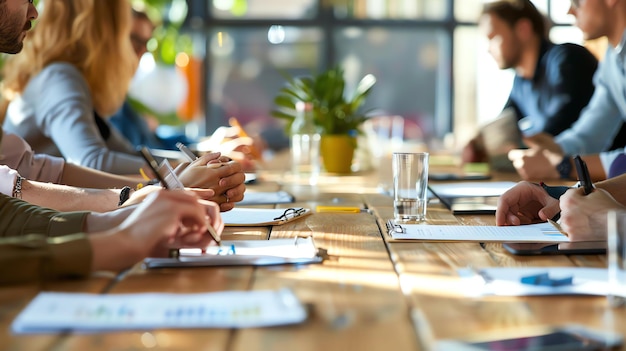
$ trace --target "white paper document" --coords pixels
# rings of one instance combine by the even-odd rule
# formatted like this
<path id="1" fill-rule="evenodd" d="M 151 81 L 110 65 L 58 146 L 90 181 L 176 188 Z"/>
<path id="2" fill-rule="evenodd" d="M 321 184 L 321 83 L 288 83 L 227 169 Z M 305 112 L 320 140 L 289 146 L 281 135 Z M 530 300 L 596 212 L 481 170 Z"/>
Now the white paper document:
<path id="1" fill-rule="evenodd" d="M 13 322 L 12 329 L 15 333 L 42 333 L 75 331 L 94 332 L 124 330 L 140 330 L 164 328 L 237 328 L 260 327 L 291 324 L 303 322 L 307 317 L 306 310 L 295 295 L 288 289 L 273 291 L 229 291 L 213 293 L 191 294 L 168 294 L 154 293 L 101 295 L 95 294 L 57 293 L 45 292 L 38 294 Z"/>
<path id="2" fill-rule="evenodd" d="M 203 252 L 199 249 L 180 249 L 178 257 L 166 258 L 146 258 L 144 262 L 147 268 L 181 267 L 200 266 L 237 266 L 248 265 L 257 266 L 287 264 L 301 264 L 322 262 L 325 255 L 325 250 L 319 250 L 315 245 L 312 237 L 299 237 L 289 239 L 255 240 L 222 241 L 220 246 L 210 246 Z"/>
<path id="3" fill-rule="evenodd" d="M 446 225 L 410 224 L 397 224 L 395 221 L 391 220 L 387 222 L 388 232 L 392 239 L 397 240 L 449 241 L 467 241 L 490 242 L 569 242 L 568 237 L 562 233 L 549 222 L 529 225 L 513 226 L 480 226 Z"/>
<path id="4" fill-rule="evenodd" d="M 295 201 L 294 197 L 289 193 L 285 191 L 265 192 L 250 192 L 246 191 L 244 195 L 244 199 L 236 204 L 239 205 L 251 205 L 274 204 L 278 204 L 291 203 Z"/>
<path id="5" fill-rule="evenodd" d="M 608 279 L 607 269 L 597 268 L 569 267 L 499 267 L 497 268 L 486 268 L 475 271 L 464 269 L 458 271 L 464 282 L 463 290 L 467 295 L 474 296 L 490 295 L 505 296 L 559 295 L 607 295 L 612 291 Z M 543 276 L 549 283 L 528 283 L 529 278 L 535 279 Z M 626 290 L 617 288 L 614 292 L 615 295 L 626 296 Z M 552 285 L 550 281 L 561 283 Z"/>
<path id="6" fill-rule="evenodd" d="M 224 222 L 226 226 L 261 226 L 280 225 L 305 216 L 311 214 L 311 210 L 307 208 L 270 209 L 252 208 L 237 208 L 237 207 L 229 211 L 221 213 Z"/>
<path id="7" fill-rule="evenodd" d="M 505 181 L 499 182 L 466 182 L 450 183 L 432 184 L 428 187 L 438 196 L 448 198 L 471 197 L 488 197 L 499 196 L 501 195 L 516 184 L 515 182 Z"/>

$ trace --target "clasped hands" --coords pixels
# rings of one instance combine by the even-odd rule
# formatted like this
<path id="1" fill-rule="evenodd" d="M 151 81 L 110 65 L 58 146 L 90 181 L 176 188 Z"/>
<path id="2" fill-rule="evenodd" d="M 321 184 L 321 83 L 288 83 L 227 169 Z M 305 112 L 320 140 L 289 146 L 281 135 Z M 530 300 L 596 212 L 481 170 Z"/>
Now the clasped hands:
<path id="1" fill-rule="evenodd" d="M 194 192 L 199 198 L 217 203 L 222 212 L 228 211 L 234 208 L 236 202 L 240 201 L 244 198 L 245 187 L 244 183 L 245 177 L 240 163 L 218 153 L 208 153 L 191 162 L 185 162 L 178 165 L 174 171 L 187 190 Z M 124 206 L 128 206 L 138 204 L 150 193 L 160 188 L 160 186 L 146 186 L 132 194 L 129 200 L 124 203 Z"/>
<path id="2" fill-rule="evenodd" d="M 548 179 L 559 179 L 560 175 L 556 167 L 562 160 L 564 156 L 563 152 L 560 146 L 556 143 L 551 135 L 546 133 L 540 133 L 532 136 L 523 138 L 524 143 L 530 149 L 515 149 L 508 152 L 508 158 L 512 161 L 513 165 L 521 177 L 526 180 L 533 179 L 547 180 Z"/>

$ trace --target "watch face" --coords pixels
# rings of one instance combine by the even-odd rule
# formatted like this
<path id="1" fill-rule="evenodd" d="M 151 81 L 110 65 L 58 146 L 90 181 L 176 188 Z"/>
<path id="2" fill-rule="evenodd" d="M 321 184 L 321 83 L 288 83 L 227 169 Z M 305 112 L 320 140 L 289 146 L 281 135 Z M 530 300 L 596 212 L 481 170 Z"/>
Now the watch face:
<path id="1" fill-rule="evenodd" d="M 571 174 L 572 168 L 571 160 L 569 156 L 565 155 L 563 159 L 557 166 L 556 168 L 562 180 L 563 179 L 569 179 Z"/>

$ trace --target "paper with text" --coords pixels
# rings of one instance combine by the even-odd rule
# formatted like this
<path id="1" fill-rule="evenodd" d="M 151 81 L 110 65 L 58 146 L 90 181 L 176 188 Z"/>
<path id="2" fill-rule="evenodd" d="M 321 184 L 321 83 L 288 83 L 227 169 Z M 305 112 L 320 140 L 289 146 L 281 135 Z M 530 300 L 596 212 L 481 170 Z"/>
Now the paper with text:
<path id="1" fill-rule="evenodd" d="M 504 242 L 565 242 L 569 241 L 568 237 L 551 224 L 547 222 L 538 224 L 515 226 L 480 226 L 446 225 L 410 224 L 398 224 L 394 221 L 388 221 L 388 227 L 389 235 L 396 240 L 452 241 Z"/>
<path id="2" fill-rule="evenodd" d="M 571 267 L 498 267 L 481 269 L 476 272 L 465 269 L 459 270 L 459 274 L 463 280 L 464 286 L 463 290 L 467 295 L 474 296 L 490 295 L 505 296 L 561 295 L 597 295 L 601 296 L 609 294 L 612 289 L 608 281 L 607 269 L 601 268 Z M 548 274 L 551 279 L 573 278 L 571 284 L 560 286 L 550 286 L 526 284 L 521 282 L 523 277 L 533 276 L 540 274 Z M 626 296 L 624 289 L 612 292 L 617 295 Z"/>
<path id="3" fill-rule="evenodd" d="M 150 330 L 160 328 L 239 328 L 260 327 L 291 324 L 303 322 L 307 316 L 306 310 L 295 295 L 288 289 L 273 291 L 227 291 L 214 293 L 186 294 L 143 293 L 137 294 L 111 294 L 55 293 L 45 292 L 38 294 L 13 322 L 12 330 L 17 333 L 31 333 L 81 331 L 92 332 L 130 330 Z"/>

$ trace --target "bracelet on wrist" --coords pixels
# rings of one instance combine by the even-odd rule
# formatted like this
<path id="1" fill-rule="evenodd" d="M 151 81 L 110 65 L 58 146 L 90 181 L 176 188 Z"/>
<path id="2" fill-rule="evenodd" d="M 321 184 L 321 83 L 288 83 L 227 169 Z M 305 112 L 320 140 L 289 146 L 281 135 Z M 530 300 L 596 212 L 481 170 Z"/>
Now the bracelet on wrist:
<path id="1" fill-rule="evenodd" d="M 17 176 L 15 182 L 14 189 L 13 187 L 12 197 L 22 199 L 22 183 L 25 178 L 18 175 Z"/>

